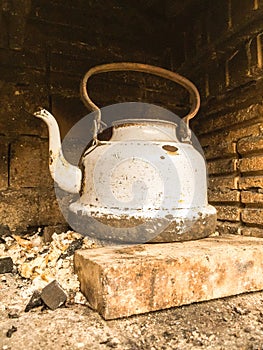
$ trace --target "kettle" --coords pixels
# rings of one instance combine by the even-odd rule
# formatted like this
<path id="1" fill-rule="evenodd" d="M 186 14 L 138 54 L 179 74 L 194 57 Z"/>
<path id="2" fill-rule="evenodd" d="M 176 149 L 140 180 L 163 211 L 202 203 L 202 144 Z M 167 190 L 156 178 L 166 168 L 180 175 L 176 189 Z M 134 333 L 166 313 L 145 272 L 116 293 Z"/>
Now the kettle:
<path id="1" fill-rule="evenodd" d="M 200 97 L 197 89 L 192 82 L 176 73 L 162 68 L 146 64 L 121 62 L 105 64 L 91 68 L 85 75 L 81 84 L 81 96 L 85 105 L 95 111 L 93 139 L 82 155 L 79 167 L 71 164 L 63 157 L 59 128 L 53 115 L 44 109 L 34 113 L 35 117 L 42 119 L 48 126 L 49 134 L 49 168 L 55 183 L 65 192 L 78 194 L 78 199 L 69 204 L 69 224 L 78 232 L 104 240 L 123 243 L 169 242 L 193 240 L 206 237 L 215 231 L 216 223 L 216 209 L 207 202 L 207 180 L 206 165 L 203 155 L 191 144 L 191 132 L 189 128 L 189 120 L 195 116 L 200 106 Z M 100 141 L 98 135 L 102 128 L 101 110 L 90 98 L 87 91 L 87 82 L 92 75 L 111 71 L 126 71 L 143 72 L 171 80 L 183 86 L 190 93 L 191 108 L 189 113 L 180 121 L 179 140 L 176 131 L 177 125 L 173 122 L 160 119 L 124 119 L 113 122 L 112 135 L 109 141 Z"/>

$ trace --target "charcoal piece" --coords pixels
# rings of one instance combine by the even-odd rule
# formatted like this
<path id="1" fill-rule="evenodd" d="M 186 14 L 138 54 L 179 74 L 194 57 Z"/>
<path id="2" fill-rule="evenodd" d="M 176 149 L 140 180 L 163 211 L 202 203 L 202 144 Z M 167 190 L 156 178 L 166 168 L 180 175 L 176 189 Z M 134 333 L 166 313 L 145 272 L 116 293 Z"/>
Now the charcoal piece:
<path id="1" fill-rule="evenodd" d="M 42 289 L 41 298 L 45 304 L 46 305 L 52 310 L 53 310 L 59 307 L 65 303 L 67 299 L 67 296 L 59 284 L 56 280 L 54 280 Z"/>
<path id="2" fill-rule="evenodd" d="M 8 330 L 6 333 L 6 336 L 9 338 L 11 338 L 12 334 L 17 331 L 17 327 L 13 326 L 9 329 Z"/>
<path id="3" fill-rule="evenodd" d="M 25 311 L 26 312 L 30 311 L 32 309 L 40 306 L 43 305 L 43 302 L 41 298 L 41 292 L 37 290 L 35 290 L 32 295 L 31 298 L 26 306 Z"/>
<path id="4" fill-rule="evenodd" d="M 0 260 L 0 272 L 1 274 L 6 273 L 12 272 L 13 268 L 13 261 L 11 257 L 1 257 Z"/>
<path id="5" fill-rule="evenodd" d="M 79 239 L 77 239 L 70 244 L 65 253 L 60 256 L 60 258 L 64 259 L 68 257 L 73 255 L 75 251 L 81 248 L 83 244 L 83 241 L 84 237 L 83 237 Z"/>

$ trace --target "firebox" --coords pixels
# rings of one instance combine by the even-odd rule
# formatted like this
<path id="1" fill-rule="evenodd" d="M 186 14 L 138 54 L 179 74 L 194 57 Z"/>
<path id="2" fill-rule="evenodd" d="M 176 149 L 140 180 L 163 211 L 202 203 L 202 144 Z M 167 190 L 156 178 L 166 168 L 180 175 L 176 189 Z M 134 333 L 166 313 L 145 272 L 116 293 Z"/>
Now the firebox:
<path id="1" fill-rule="evenodd" d="M 54 227 L 62 232 L 68 225 L 58 206 L 53 181 L 48 172 L 48 133 L 45 125 L 32 116 L 39 107 L 46 108 L 56 116 L 63 138 L 74 124 L 89 113 L 80 100 L 79 89 L 80 81 L 85 72 L 93 66 L 113 62 L 139 62 L 161 67 L 185 76 L 197 86 L 201 96 L 201 108 L 196 118 L 189 124 L 203 148 L 208 170 L 208 200 L 217 210 L 217 230 L 220 234 L 229 233 L 250 236 L 263 237 L 263 128 L 262 79 L 263 3 L 259 0 L 236 1 L 188 0 L 183 2 L 176 0 L 119 1 L 68 1 L 54 0 L 47 2 L 22 0 L 18 3 L 7 0 L 1 3 L 0 64 L 1 75 L 0 82 L 1 105 L 0 120 L 0 232 L 25 233 L 37 228 Z M 92 97 L 101 106 L 107 106 L 114 103 L 132 101 L 150 103 L 167 108 L 182 118 L 190 108 L 189 98 L 184 90 L 159 77 L 147 76 L 134 72 L 112 72 L 102 76 L 94 77 L 91 82 Z"/>

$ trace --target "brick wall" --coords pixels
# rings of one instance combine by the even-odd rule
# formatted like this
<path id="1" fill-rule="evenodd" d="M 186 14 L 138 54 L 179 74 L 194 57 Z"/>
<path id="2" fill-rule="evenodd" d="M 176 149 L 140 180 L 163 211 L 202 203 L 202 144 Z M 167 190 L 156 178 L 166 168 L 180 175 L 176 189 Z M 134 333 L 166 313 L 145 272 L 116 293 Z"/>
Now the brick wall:
<path id="1" fill-rule="evenodd" d="M 40 106 L 46 107 L 56 116 L 63 136 L 87 112 L 79 98 L 79 83 L 82 76 L 91 66 L 103 63 L 121 61 L 145 62 L 177 71 L 189 78 L 198 86 L 202 97 L 202 108 L 192 125 L 204 149 L 208 164 L 209 178 L 209 200 L 218 210 L 218 231 L 262 236 L 263 199 L 262 130 L 263 113 L 262 90 L 263 2 L 259 0 L 225 0 L 218 2 L 210 0 L 189 0 L 177 6 L 173 0 L 156 3 L 154 9 L 142 2 L 138 7 L 132 2 L 112 0 L 107 2 L 63 1 L 23 0 L 19 1 L 3 0 L 0 4 L 0 92 L 1 100 L 0 129 L 0 233 L 9 230 L 20 232 L 37 227 L 66 224 L 57 204 L 47 164 L 48 150 L 48 138 L 46 126 L 31 115 Z M 91 97 L 100 105 L 131 100 L 151 102 L 167 107 L 180 115 L 184 113 L 184 103 L 180 89 L 160 79 L 132 73 L 107 73 L 91 81 Z"/>
<path id="2" fill-rule="evenodd" d="M 196 7 L 191 6 L 186 9 L 175 29 L 178 34 L 178 44 L 184 39 L 181 45 L 181 56 L 174 56 L 174 65 L 178 71 L 182 72 L 196 83 L 202 95 L 202 106 L 201 111 L 192 126 L 202 145 L 207 159 L 209 178 L 209 200 L 218 210 L 218 230 L 222 233 L 236 233 L 263 237 L 263 105 L 262 101 L 263 81 L 262 77 L 263 37 L 263 1 L 251 0 L 242 1 L 230 0 L 218 1 L 207 0 L 194 2 Z M 173 50 L 179 50 L 175 45 Z M 174 20 L 172 14 L 170 21 Z"/>
<path id="3" fill-rule="evenodd" d="M 129 2 L 107 1 L 65 1 L 22 0 L 18 1 L 4 0 L 0 3 L 0 96 L 1 100 L 0 119 L 0 234 L 9 230 L 19 232 L 44 226 L 66 224 L 58 207 L 48 167 L 48 137 L 46 125 L 31 114 L 41 106 L 47 108 L 56 116 L 63 136 L 82 117 L 88 112 L 80 100 L 79 94 L 80 79 L 89 68 L 99 64 L 118 61 L 145 62 L 158 65 L 165 65 L 166 54 L 158 43 L 160 35 L 166 31 L 166 24 L 156 16 L 152 18 L 148 13 L 132 7 Z M 128 100 L 142 100 L 176 107 L 176 99 L 169 99 L 173 87 L 161 80 L 139 74 L 116 73 L 97 76 L 91 83 L 91 95 L 98 105 L 105 105 Z"/>

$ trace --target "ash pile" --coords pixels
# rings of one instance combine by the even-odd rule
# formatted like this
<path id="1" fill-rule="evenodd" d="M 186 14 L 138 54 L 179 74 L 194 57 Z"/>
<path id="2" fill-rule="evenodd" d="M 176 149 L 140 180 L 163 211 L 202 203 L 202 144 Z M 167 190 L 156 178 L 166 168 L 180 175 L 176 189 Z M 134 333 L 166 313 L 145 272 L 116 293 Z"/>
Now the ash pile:
<path id="1" fill-rule="evenodd" d="M 80 291 L 80 287 L 77 275 L 74 274 L 73 261 L 74 252 L 78 249 L 92 249 L 102 245 L 73 231 L 69 231 L 58 234 L 54 232 L 49 241 L 47 242 L 40 229 L 32 235 L 19 236 L 17 235 L 4 235 L 0 236 L 0 277 L 1 283 L 8 283 L 7 274 L 12 273 L 16 278 L 19 292 L 24 310 L 22 311 L 27 312 L 35 308 L 47 308 L 54 310 L 59 307 L 75 304 L 81 304 L 88 305 L 88 302 Z M 0 310 L 4 310 L 6 307 L 0 300 Z"/>

